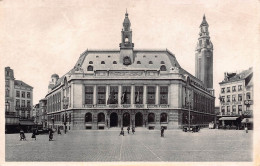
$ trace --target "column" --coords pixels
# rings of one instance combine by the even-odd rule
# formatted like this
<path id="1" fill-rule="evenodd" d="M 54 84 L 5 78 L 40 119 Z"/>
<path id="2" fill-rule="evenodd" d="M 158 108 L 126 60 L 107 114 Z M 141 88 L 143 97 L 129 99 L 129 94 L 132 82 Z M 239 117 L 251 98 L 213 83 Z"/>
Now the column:
<path id="1" fill-rule="evenodd" d="M 107 84 L 106 87 L 106 98 L 105 102 L 106 104 L 109 97 L 109 84 Z"/>
<path id="2" fill-rule="evenodd" d="M 145 106 L 146 108 L 147 100 L 147 85 L 144 85 L 143 94 L 143 103 Z"/>
<path id="3" fill-rule="evenodd" d="M 155 104 L 158 105 L 159 103 L 159 85 L 156 85 L 156 89 L 155 100 Z"/>
<path id="4" fill-rule="evenodd" d="M 97 103 L 97 85 L 94 85 L 93 92 L 93 105 L 96 105 Z"/>
<path id="5" fill-rule="evenodd" d="M 121 101 L 122 91 L 122 85 L 119 85 L 118 90 L 118 104 L 121 105 Z"/>
<path id="6" fill-rule="evenodd" d="M 131 87 L 131 106 L 133 106 L 133 105 L 135 102 L 134 103 L 135 99 L 135 95 L 134 88 L 134 84 L 132 84 Z"/>

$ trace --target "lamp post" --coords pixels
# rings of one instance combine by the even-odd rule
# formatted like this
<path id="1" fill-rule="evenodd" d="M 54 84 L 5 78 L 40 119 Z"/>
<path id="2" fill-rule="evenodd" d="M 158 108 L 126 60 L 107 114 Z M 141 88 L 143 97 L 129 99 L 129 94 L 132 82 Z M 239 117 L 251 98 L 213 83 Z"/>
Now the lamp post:
<path id="1" fill-rule="evenodd" d="M 53 124 L 52 127 L 54 130 L 54 117 L 51 118 Z"/>

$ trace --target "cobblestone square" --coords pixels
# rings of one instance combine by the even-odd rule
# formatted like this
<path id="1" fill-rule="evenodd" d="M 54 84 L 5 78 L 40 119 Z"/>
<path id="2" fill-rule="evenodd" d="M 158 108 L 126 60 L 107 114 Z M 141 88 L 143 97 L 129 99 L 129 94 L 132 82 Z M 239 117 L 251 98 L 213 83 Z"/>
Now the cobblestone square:
<path id="1" fill-rule="evenodd" d="M 76 161 L 93 162 L 98 161 L 102 162 L 119 161 L 148 161 L 155 162 L 168 161 L 172 162 L 185 161 L 216 161 L 220 162 L 225 161 L 245 161 L 249 162 L 253 160 L 252 150 L 253 152 L 253 139 L 252 141 L 253 132 L 245 133 L 245 131 L 239 130 L 233 130 L 201 129 L 198 133 L 184 132 L 180 130 L 165 130 L 165 137 L 160 137 L 160 131 L 156 130 L 151 131 L 137 128 L 136 133 L 127 135 L 127 130 L 125 136 L 119 136 L 119 130 L 114 129 L 98 131 L 70 131 L 66 134 L 58 135 L 55 132 L 53 141 L 48 141 L 48 135 L 38 135 L 36 141 L 31 139 L 31 133 L 26 133 L 27 141 L 19 141 L 19 134 L 5 134 L 6 144 L 6 162 L 11 161 Z"/>

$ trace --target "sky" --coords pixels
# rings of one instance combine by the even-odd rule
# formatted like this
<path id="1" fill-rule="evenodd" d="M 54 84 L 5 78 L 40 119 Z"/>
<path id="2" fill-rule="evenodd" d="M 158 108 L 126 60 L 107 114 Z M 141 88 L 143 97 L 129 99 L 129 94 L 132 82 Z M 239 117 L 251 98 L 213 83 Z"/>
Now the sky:
<path id="1" fill-rule="evenodd" d="M 77 0 L 73 1 L 51 0 L 31 1 L 33 0 L 0 0 L 0 64 L 2 72 L 1 77 L 1 93 L 4 94 L 4 67 L 9 66 L 14 70 L 15 79 L 21 80 L 34 87 L 33 94 L 34 105 L 47 94 L 49 81 L 52 74 L 57 73 L 60 77 L 73 68 L 81 53 L 88 49 L 119 49 L 119 44 L 121 41 L 121 30 L 125 12 L 127 7 L 133 33 L 133 41 L 135 45 L 135 49 L 167 49 L 174 53 L 180 65 L 191 74 L 195 75 L 195 49 L 199 34 L 199 29 L 204 13 L 209 26 L 209 32 L 214 48 L 213 54 L 214 60 L 213 71 L 214 75 L 213 78 L 216 100 L 216 105 L 219 105 L 218 97 L 220 89 L 219 84 L 224 78 L 224 72 L 236 72 L 254 66 L 259 63 L 259 37 L 260 31 L 259 20 L 259 2 L 251 0 L 246 1 L 242 0 L 218 0 L 206 1 L 185 1 L 166 0 L 158 1 L 153 0 L 127 1 L 112 0 L 106 1 L 89 1 Z M 1 95 L 2 101 L 4 96 Z"/>

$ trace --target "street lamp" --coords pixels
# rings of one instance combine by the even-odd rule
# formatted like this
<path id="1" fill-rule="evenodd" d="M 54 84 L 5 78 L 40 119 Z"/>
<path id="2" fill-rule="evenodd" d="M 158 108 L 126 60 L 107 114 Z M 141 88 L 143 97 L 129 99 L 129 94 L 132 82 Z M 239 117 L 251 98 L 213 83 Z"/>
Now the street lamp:
<path id="1" fill-rule="evenodd" d="M 54 117 L 51 118 L 53 124 L 52 128 L 54 129 Z"/>

